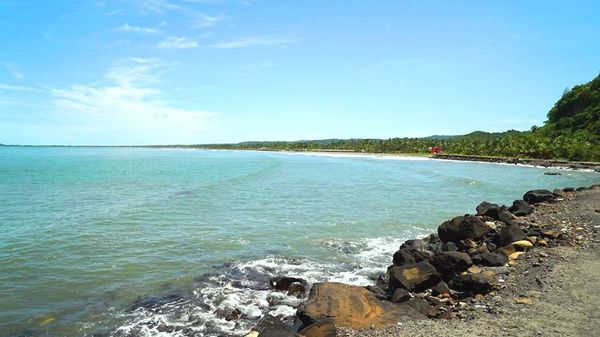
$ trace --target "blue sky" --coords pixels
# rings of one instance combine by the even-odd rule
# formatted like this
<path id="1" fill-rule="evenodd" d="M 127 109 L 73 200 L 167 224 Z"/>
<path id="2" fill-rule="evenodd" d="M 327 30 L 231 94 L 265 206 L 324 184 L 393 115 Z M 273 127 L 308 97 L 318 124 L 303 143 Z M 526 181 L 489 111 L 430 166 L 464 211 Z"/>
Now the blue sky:
<path id="1" fill-rule="evenodd" d="M 514 129 L 525 130 L 544 121 L 546 114 L 565 88 L 591 80 L 600 71 L 600 1 L 280 1 L 238 0 L 136 0 L 102 1 L 46 0 L 0 0 L 0 142 L 7 144 L 176 144 L 333 138 L 379 138 L 467 133 L 474 130 L 499 131 Z"/>

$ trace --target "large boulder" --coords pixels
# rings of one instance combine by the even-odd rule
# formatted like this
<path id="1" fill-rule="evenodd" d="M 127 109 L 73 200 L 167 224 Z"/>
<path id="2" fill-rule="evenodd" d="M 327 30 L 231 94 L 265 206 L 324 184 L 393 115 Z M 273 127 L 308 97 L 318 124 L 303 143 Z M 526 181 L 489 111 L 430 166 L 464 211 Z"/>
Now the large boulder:
<path id="1" fill-rule="evenodd" d="M 457 242 L 464 239 L 481 239 L 490 231 L 490 227 L 484 224 L 480 219 L 475 216 L 469 215 L 459 216 L 443 223 L 438 228 L 438 235 L 443 242 L 449 242 L 447 241 Z"/>
<path id="2" fill-rule="evenodd" d="M 504 254 L 488 253 L 484 253 L 476 255 L 471 257 L 474 264 L 485 266 L 504 266 L 508 262 L 508 258 Z"/>
<path id="3" fill-rule="evenodd" d="M 327 318 L 331 319 L 336 327 L 346 327 L 354 329 L 358 329 L 371 327 L 396 326 L 398 322 L 405 322 L 418 319 L 425 319 L 426 317 L 408 306 L 379 300 L 370 292 L 362 287 L 333 282 L 315 283 L 310 291 L 307 301 L 298 308 L 298 316 L 306 327 Z"/>
<path id="4" fill-rule="evenodd" d="M 298 283 L 302 284 L 302 285 L 306 284 L 306 281 L 300 278 L 282 276 L 280 277 L 275 277 L 270 279 L 270 286 L 274 289 L 284 291 L 288 291 L 293 284 Z"/>
<path id="5" fill-rule="evenodd" d="M 469 255 L 463 252 L 458 252 L 445 252 L 438 254 L 431 259 L 430 262 L 435 268 L 438 271 L 444 275 L 448 275 L 467 270 L 473 263 Z"/>
<path id="6" fill-rule="evenodd" d="M 337 337 L 337 332 L 336 328 L 335 323 L 332 319 L 326 318 L 328 319 L 323 319 L 312 324 L 304 328 L 298 332 L 301 336 L 310 337 Z"/>
<path id="7" fill-rule="evenodd" d="M 262 337 L 300 337 L 300 335 L 299 335 L 293 331 L 285 327 L 270 327 L 265 329 L 257 336 Z"/>
<path id="8" fill-rule="evenodd" d="M 507 223 L 513 223 L 513 215 L 506 206 L 501 206 L 484 201 L 476 207 L 477 215 L 482 216 L 486 216 L 491 218 L 495 220 L 501 221 Z"/>
<path id="9" fill-rule="evenodd" d="M 401 247 L 401 249 L 394 253 L 393 258 L 393 264 L 397 266 L 408 264 L 412 264 L 427 260 L 430 258 L 430 253 L 427 251 L 421 250 L 411 247 Z"/>
<path id="10" fill-rule="evenodd" d="M 420 251 L 424 251 L 428 250 L 428 243 L 421 239 L 409 239 L 411 240 L 406 240 L 400 247 L 400 249 L 409 248 L 415 249 Z"/>
<path id="11" fill-rule="evenodd" d="M 523 197 L 523 200 L 528 203 L 533 204 L 537 203 L 544 202 L 555 199 L 556 197 L 551 191 L 543 189 L 539 189 L 537 190 L 531 190 L 525 193 Z"/>
<path id="12" fill-rule="evenodd" d="M 512 205 L 508 210 L 513 214 L 516 216 L 525 216 L 530 214 L 533 212 L 533 208 L 526 202 L 523 200 L 515 200 Z"/>
<path id="13" fill-rule="evenodd" d="M 425 261 L 423 261 L 418 263 L 400 266 L 395 266 L 389 269 L 390 273 L 389 290 L 393 291 L 398 288 L 403 288 L 409 291 L 414 291 L 419 292 L 432 287 L 438 283 L 441 279 L 441 275 L 432 265 Z"/>
<path id="14" fill-rule="evenodd" d="M 525 232 L 517 225 L 508 225 L 501 229 L 499 233 L 496 238 L 496 243 L 500 246 L 505 246 L 517 241 L 526 240 L 527 236 Z"/>
<path id="15" fill-rule="evenodd" d="M 492 290 L 494 279 L 494 277 L 488 275 L 483 273 L 469 273 L 459 275 L 450 281 L 450 287 L 457 290 L 470 292 L 474 294 L 484 294 L 488 293 Z"/>

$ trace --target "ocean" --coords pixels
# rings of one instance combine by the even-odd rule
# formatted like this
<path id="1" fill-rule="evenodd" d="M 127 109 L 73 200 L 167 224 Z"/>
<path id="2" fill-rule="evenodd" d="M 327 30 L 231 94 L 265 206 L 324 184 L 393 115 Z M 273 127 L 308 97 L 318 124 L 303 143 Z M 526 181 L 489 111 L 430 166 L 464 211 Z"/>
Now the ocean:
<path id="1" fill-rule="evenodd" d="M 268 279 L 281 275 L 302 277 L 311 283 L 326 280 L 367 285 L 391 263 L 391 256 L 404 240 L 433 233 L 441 222 L 454 216 L 474 212 L 474 207 L 484 200 L 509 205 L 530 189 L 589 185 L 600 181 L 599 173 L 495 164 L 443 161 L 417 157 L 362 156 L 234 151 L 132 148 L 0 147 L 0 336 L 242 336 L 265 314 L 289 318 L 301 300 L 269 289 Z M 558 176 L 543 175 L 550 170 L 563 173 Z M 240 318 L 230 318 L 235 309 Z"/>

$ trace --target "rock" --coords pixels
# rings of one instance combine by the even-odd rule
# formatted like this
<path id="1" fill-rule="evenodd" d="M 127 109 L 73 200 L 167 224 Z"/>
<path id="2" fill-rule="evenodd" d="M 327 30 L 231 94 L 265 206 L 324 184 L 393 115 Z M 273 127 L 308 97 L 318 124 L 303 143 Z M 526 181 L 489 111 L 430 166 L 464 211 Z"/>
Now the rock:
<path id="1" fill-rule="evenodd" d="M 518 305 L 519 304 L 533 305 L 533 300 L 529 298 L 522 297 L 520 298 L 516 298 L 515 301 Z"/>
<path id="2" fill-rule="evenodd" d="M 563 175 L 559 172 L 544 172 L 544 175 L 554 176 L 558 176 Z"/>
<path id="3" fill-rule="evenodd" d="M 394 253 L 393 258 L 393 264 L 396 266 L 401 266 L 407 264 L 412 264 L 427 260 L 430 258 L 430 254 L 425 251 L 418 250 L 412 247 L 406 247 L 401 249 Z"/>
<path id="4" fill-rule="evenodd" d="M 288 277 L 282 276 L 284 277 L 275 277 L 270 279 L 270 286 L 274 289 L 284 291 L 289 291 L 290 286 L 294 283 L 297 283 L 306 284 L 306 281 L 300 278 Z"/>
<path id="5" fill-rule="evenodd" d="M 438 228 L 438 234 L 440 239 L 444 242 L 450 241 L 455 242 L 466 239 L 475 239 L 475 240 L 483 238 L 491 229 L 483 223 L 480 219 L 475 216 L 469 215 L 464 216 L 459 216 L 443 223 Z"/>
<path id="6" fill-rule="evenodd" d="M 349 285 L 333 282 L 315 283 L 310 291 L 307 301 L 298 308 L 297 314 L 306 328 L 325 318 L 330 318 L 337 327 L 345 327 L 356 329 L 387 326 L 391 325 L 396 326 L 398 322 L 405 322 L 417 319 L 427 318 L 406 304 L 394 304 L 390 302 L 378 300 L 373 294 L 362 287 Z"/>
<path id="7" fill-rule="evenodd" d="M 515 246 L 523 248 L 528 248 L 533 247 L 533 244 L 528 240 L 520 240 L 512 243 L 513 246 Z"/>
<path id="8" fill-rule="evenodd" d="M 542 236 L 547 238 L 556 239 L 562 236 L 562 232 L 558 230 L 545 230 L 541 232 L 541 234 Z"/>
<path id="9" fill-rule="evenodd" d="M 257 336 L 262 337 L 300 337 L 298 334 L 287 328 L 283 327 L 269 327 L 265 329 Z"/>
<path id="10" fill-rule="evenodd" d="M 440 281 L 439 283 L 435 285 L 432 289 L 432 295 L 437 296 L 444 294 L 449 294 L 452 292 L 451 291 L 448 285 L 444 281 Z"/>
<path id="11" fill-rule="evenodd" d="M 257 331 L 252 330 L 253 331 L 251 331 L 247 334 L 243 337 L 257 337 L 259 336 L 259 332 Z"/>
<path id="12" fill-rule="evenodd" d="M 401 266 L 395 266 L 390 269 L 390 290 L 394 291 L 396 289 L 401 287 L 407 290 L 419 292 L 428 289 L 436 284 L 441 280 L 441 276 L 438 272 L 432 265 L 425 261 L 423 261 L 418 263 Z"/>
<path id="13" fill-rule="evenodd" d="M 306 288 L 304 284 L 299 282 L 293 282 L 288 288 L 288 295 L 297 297 L 299 298 L 304 296 L 306 292 Z"/>
<path id="14" fill-rule="evenodd" d="M 525 216 L 530 214 L 533 212 L 533 208 L 526 202 L 523 200 L 515 200 L 512 205 L 508 210 L 513 214 L 516 216 Z"/>
<path id="15" fill-rule="evenodd" d="M 566 196 L 566 192 L 562 191 L 564 190 L 558 189 L 554 189 L 552 193 L 557 197 L 561 197 L 561 198 Z"/>
<path id="16" fill-rule="evenodd" d="M 496 252 L 503 254 L 508 258 L 511 255 L 516 252 L 516 248 L 512 245 L 508 245 L 496 250 L 498 251 Z"/>
<path id="17" fill-rule="evenodd" d="M 407 302 L 405 304 L 412 308 L 416 311 L 423 315 L 427 315 L 428 311 L 429 311 L 430 307 L 429 303 L 425 300 L 421 298 L 413 298 Z"/>
<path id="18" fill-rule="evenodd" d="M 578 187 L 574 190 L 577 191 L 583 191 L 588 189 L 587 187 L 581 186 L 582 187 Z"/>
<path id="19" fill-rule="evenodd" d="M 459 275 L 450 281 L 450 286 L 451 288 L 463 291 L 469 291 L 474 294 L 485 294 L 491 291 L 493 286 L 494 278 L 482 273 L 476 274 L 467 274 Z"/>
<path id="20" fill-rule="evenodd" d="M 410 299 L 411 297 L 410 293 L 406 290 L 402 288 L 397 288 L 394 292 L 391 298 L 391 302 L 395 303 L 399 303 L 404 302 Z"/>
<path id="21" fill-rule="evenodd" d="M 513 242 L 527 239 L 527 235 L 519 226 L 515 225 L 510 225 L 503 228 L 502 229 L 496 238 L 496 243 L 500 246 L 505 246 L 510 244 Z"/>
<path id="22" fill-rule="evenodd" d="M 442 251 L 457 251 L 458 249 L 455 243 L 453 242 L 447 242 L 442 245 Z"/>
<path id="23" fill-rule="evenodd" d="M 544 247 L 547 247 L 548 245 L 548 244 L 547 240 L 543 239 L 539 239 L 536 241 L 536 245 Z"/>
<path id="24" fill-rule="evenodd" d="M 336 337 L 337 332 L 335 324 L 332 319 L 323 319 L 314 323 L 303 329 L 298 332 L 301 336 L 310 337 Z"/>
<path id="25" fill-rule="evenodd" d="M 493 253 L 485 253 L 472 256 L 472 261 L 476 264 L 484 266 L 492 266 L 492 267 L 505 265 L 509 261 L 505 255 Z"/>
<path id="26" fill-rule="evenodd" d="M 387 291 L 382 288 L 378 286 L 377 286 L 370 285 L 365 287 L 367 290 L 374 294 L 377 299 L 382 300 L 388 300 L 389 298 Z"/>
<path id="27" fill-rule="evenodd" d="M 428 242 L 427 244 L 424 240 L 418 239 L 412 239 L 404 242 L 400 247 L 400 249 L 407 248 L 412 248 L 420 251 L 424 251 L 428 250 Z"/>
<path id="28" fill-rule="evenodd" d="M 478 266 L 474 265 L 470 267 L 466 270 L 470 273 L 479 273 L 481 272 L 481 268 Z"/>
<path id="29" fill-rule="evenodd" d="M 469 255 L 465 253 L 461 252 L 443 252 L 433 257 L 430 261 L 431 265 L 433 265 L 437 271 L 445 275 L 464 271 L 472 265 L 472 261 Z"/>
<path id="30" fill-rule="evenodd" d="M 496 204 L 492 204 L 488 202 L 483 202 L 477 206 L 476 211 L 477 209 L 477 215 L 491 217 L 489 218 L 507 223 L 513 223 L 513 215 L 506 206 L 500 206 Z M 489 224 L 488 227 L 492 227 Z"/>
<path id="31" fill-rule="evenodd" d="M 523 252 L 516 252 L 512 254 L 508 257 L 509 259 L 509 261 L 513 261 L 517 259 L 522 255 L 525 253 Z"/>
<path id="32" fill-rule="evenodd" d="M 532 190 L 525 193 L 523 197 L 523 200 L 530 204 L 541 203 L 539 202 L 544 202 L 555 199 L 555 196 L 550 191 L 543 189 L 539 189 L 537 190 Z"/>
<path id="33" fill-rule="evenodd" d="M 574 192 L 575 190 L 575 188 L 573 187 L 567 187 L 563 188 L 563 191 L 566 192 Z"/>
<path id="34" fill-rule="evenodd" d="M 429 309 L 427 315 L 429 318 L 442 319 L 450 319 L 451 308 L 446 307 L 442 305 L 437 305 L 434 307 Z"/>
<path id="35" fill-rule="evenodd" d="M 231 321 L 239 319 L 242 313 L 241 312 L 239 309 L 235 309 L 233 310 L 232 310 L 224 316 L 226 321 Z"/>

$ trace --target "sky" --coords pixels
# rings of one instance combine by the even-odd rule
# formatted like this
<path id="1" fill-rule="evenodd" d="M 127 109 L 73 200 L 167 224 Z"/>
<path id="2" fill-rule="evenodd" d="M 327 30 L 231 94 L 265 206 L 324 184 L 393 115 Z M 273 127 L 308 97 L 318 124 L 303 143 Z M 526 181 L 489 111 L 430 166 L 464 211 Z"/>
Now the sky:
<path id="1" fill-rule="evenodd" d="M 79 1 L 71 0 L 0 0 L 0 144 L 122 145 L 223 143 L 256 140 L 291 140 L 341 138 L 383 138 L 462 134 L 477 130 L 491 131 L 524 130 L 543 123 L 547 113 L 566 88 L 592 80 L 600 72 L 600 1 L 412 1 L 154 0 Z"/>

